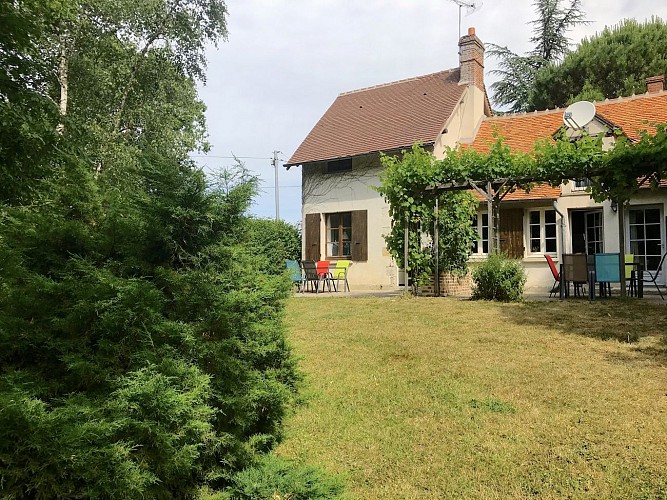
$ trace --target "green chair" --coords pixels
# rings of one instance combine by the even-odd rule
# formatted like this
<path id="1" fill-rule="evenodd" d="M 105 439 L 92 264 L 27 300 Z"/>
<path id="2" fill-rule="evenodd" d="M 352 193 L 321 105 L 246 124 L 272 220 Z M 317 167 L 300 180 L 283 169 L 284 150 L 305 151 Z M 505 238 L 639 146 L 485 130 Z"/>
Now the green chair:
<path id="1" fill-rule="evenodd" d="M 352 261 L 348 260 L 338 260 L 335 267 L 332 271 L 332 279 L 335 280 L 334 287 L 337 292 L 339 290 L 338 285 L 342 279 L 344 287 L 343 291 L 350 291 L 347 275 L 349 268 L 352 264 Z"/>
<path id="2" fill-rule="evenodd" d="M 634 264 L 635 264 L 634 254 L 625 254 L 625 276 L 626 282 L 629 281 L 629 285 L 628 290 L 630 296 L 634 296 L 637 295 L 636 274 L 635 268 Z"/>

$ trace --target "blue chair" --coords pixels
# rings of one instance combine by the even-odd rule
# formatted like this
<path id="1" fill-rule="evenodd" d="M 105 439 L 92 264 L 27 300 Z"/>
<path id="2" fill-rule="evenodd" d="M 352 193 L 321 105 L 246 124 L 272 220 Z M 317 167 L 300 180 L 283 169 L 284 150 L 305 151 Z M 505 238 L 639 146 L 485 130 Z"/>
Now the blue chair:
<path id="1" fill-rule="evenodd" d="M 290 279 L 294 285 L 296 285 L 298 291 L 302 291 L 303 286 L 304 282 L 304 278 L 302 270 L 300 264 L 295 260 L 285 260 L 285 263 Z"/>
<path id="2" fill-rule="evenodd" d="M 600 284 L 600 296 L 606 295 L 607 290 L 611 295 L 611 288 L 610 283 L 615 282 L 621 283 L 620 270 L 620 263 L 621 253 L 600 253 L 594 255 L 595 273 L 595 281 Z"/>

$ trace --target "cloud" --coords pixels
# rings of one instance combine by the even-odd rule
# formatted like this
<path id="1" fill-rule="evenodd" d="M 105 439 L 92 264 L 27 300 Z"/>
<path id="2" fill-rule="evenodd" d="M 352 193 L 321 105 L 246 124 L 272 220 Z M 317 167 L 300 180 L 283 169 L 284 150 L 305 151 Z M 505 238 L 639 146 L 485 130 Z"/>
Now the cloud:
<path id="1" fill-rule="evenodd" d="M 229 156 L 232 152 L 239 156 L 261 157 L 267 160 L 246 160 L 246 165 L 263 178 L 265 189 L 253 210 L 259 216 L 271 217 L 274 213 L 273 181 L 274 173 L 269 160 L 274 150 L 282 151 L 284 160 L 290 156 L 340 92 L 430 73 L 457 66 L 458 8 L 453 2 L 446 0 L 367 0 L 363 2 L 344 0 L 229 0 L 229 41 L 208 52 L 208 84 L 200 89 L 200 95 L 206 104 L 212 155 Z M 530 50 L 530 21 L 535 15 L 529 0 L 485 0 L 480 9 L 462 18 L 462 30 L 475 25 L 477 34 L 483 41 L 504 45 L 519 53 Z M 667 19 L 667 5 L 658 7 L 656 1 L 644 0 L 622 1 L 584 0 L 583 7 L 592 24 L 575 29 L 571 37 L 577 41 L 627 17 L 643 20 L 654 14 Z M 301 220 L 300 169 L 280 170 L 281 217 L 294 222 Z M 230 165 L 234 161 L 213 158 L 200 161 L 212 167 Z M 486 70 L 493 69 L 493 61 L 487 61 Z"/>

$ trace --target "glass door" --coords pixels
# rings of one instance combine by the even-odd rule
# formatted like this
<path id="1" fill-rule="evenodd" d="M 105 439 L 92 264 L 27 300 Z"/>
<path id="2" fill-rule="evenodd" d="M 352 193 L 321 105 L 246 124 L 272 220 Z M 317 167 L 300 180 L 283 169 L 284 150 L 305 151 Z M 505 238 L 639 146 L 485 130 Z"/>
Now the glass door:
<path id="1" fill-rule="evenodd" d="M 630 252 L 634 255 L 636 260 L 642 264 L 644 269 L 654 272 L 658 266 L 663 253 L 662 236 L 661 212 L 660 208 L 630 208 L 629 213 L 629 234 Z M 658 282 L 664 282 L 664 276 L 659 278 Z"/>
<path id="2" fill-rule="evenodd" d="M 572 253 L 585 253 L 590 255 L 604 252 L 604 239 L 603 216 L 602 210 L 598 209 L 596 210 L 574 210 L 570 212 L 570 219 L 572 243 L 571 248 Z"/>
<path id="3" fill-rule="evenodd" d="M 604 252 L 603 231 L 603 215 L 602 211 L 585 212 L 585 231 L 586 253 L 590 255 Z"/>

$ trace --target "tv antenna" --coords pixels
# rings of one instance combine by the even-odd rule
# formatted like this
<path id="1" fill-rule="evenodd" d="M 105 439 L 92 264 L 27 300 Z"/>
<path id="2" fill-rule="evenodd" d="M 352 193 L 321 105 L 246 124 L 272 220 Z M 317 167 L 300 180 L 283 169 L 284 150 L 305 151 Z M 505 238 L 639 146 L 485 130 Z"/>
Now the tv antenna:
<path id="1" fill-rule="evenodd" d="M 475 1 L 467 0 L 449 0 L 455 3 L 459 7 L 458 22 L 458 38 L 461 39 L 461 24 L 462 10 L 465 6 L 466 10 L 466 15 L 470 15 L 477 10 L 482 7 L 483 3 L 482 0 Z"/>

